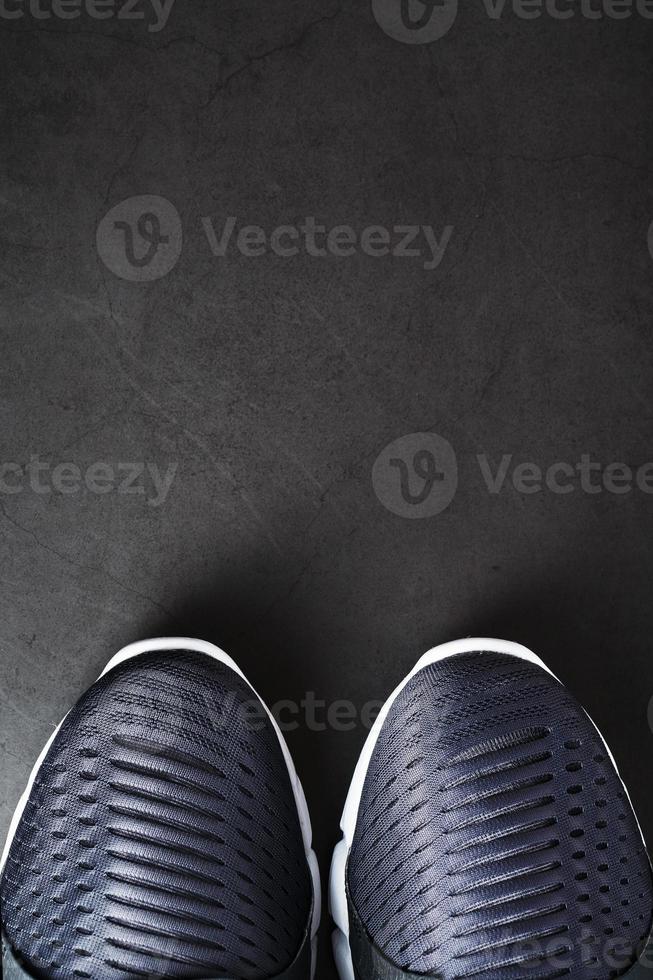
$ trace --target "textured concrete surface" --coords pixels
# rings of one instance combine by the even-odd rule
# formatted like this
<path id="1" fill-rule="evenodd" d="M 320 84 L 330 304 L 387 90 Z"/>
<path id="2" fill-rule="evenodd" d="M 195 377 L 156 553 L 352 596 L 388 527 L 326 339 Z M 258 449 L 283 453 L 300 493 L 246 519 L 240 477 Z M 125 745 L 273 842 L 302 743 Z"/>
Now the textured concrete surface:
<path id="1" fill-rule="evenodd" d="M 629 19 L 522 19 L 509 8 L 492 20 L 479 0 L 464 7 L 446 36 L 426 44 L 405 44 L 383 31 L 368 3 L 325 0 L 178 0 L 162 30 L 118 18 L 0 17 L 2 129 L 0 160 L 2 358 L 0 363 L 1 565 L 0 679 L 3 832 L 40 747 L 66 710 L 121 644 L 156 633 L 186 632 L 217 641 L 235 655 L 267 700 L 349 700 L 356 709 L 386 695 L 428 646 L 469 633 L 498 634 L 533 646 L 586 704 L 614 749 L 650 839 L 653 833 L 648 704 L 653 693 L 652 512 L 650 469 L 624 494 L 624 470 L 589 471 L 598 494 L 574 480 L 570 493 L 532 490 L 538 471 L 510 471 L 496 494 L 485 485 L 505 456 L 546 469 L 556 463 L 642 466 L 653 459 L 650 336 L 653 260 L 646 238 L 653 215 L 650 157 L 653 22 L 635 12 Z M 436 268 L 424 268 L 431 255 L 310 255 L 278 256 L 257 234 L 220 256 L 211 252 L 228 217 L 266 230 L 303 224 L 311 215 L 319 225 L 352 227 L 428 226 L 446 247 Z M 287 734 L 309 796 L 324 873 L 352 768 L 366 732 L 314 724 L 302 708 L 300 728 Z M 373 481 L 374 463 L 387 445 L 415 433 L 436 433 L 450 444 L 457 461 L 457 493 L 451 471 L 433 473 L 433 492 L 452 491 L 421 520 L 419 497 L 436 454 L 414 441 L 402 442 L 410 493 L 398 497 L 401 468 L 390 451 Z M 162 197 L 168 205 L 149 201 L 140 239 L 131 197 Z M 145 468 L 144 493 L 125 493 L 129 467 Z M 329 945 L 323 941 L 318 978 L 334 977 Z M 129 230 L 140 250 L 141 266 L 125 259 Z M 152 474 L 174 474 L 162 501 Z M 147 263 L 161 244 L 161 269 Z"/>

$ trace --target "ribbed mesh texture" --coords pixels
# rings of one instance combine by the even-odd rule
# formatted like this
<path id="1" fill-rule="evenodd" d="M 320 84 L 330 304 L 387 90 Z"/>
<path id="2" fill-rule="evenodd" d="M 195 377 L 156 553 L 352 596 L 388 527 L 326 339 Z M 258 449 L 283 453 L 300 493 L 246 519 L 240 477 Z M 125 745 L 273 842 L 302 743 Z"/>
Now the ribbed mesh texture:
<path id="1" fill-rule="evenodd" d="M 1 887 L 2 913 L 8 940 L 28 960 L 37 977 L 106 980 L 132 977 L 191 978 L 224 975 L 248 979 L 275 976 L 291 963 L 301 944 L 311 910 L 311 884 L 292 787 L 277 736 L 250 688 L 231 669 L 200 653 L 147 654 L 119 666 L 92 687 L 69 715 L 39 773 L 12 846 Z"/>
<path id="2" fill-rule="evenodd" d="M 375 945 L 400 968 L 450 980 L 477 978 L 496 980 L 549 980 L 567 976 L 579 980 L 605 980 L 622 975 L 637 958 L 637 946 L 650 932 L 653 902 L 650 866 L 628 798 L 593 725 L 568 692 L 542 669 L 513 657 L 482 653 L 454 657 L 424 669 L 406 686 L 389 713 L 373 755 L 364 788 L 348 870 L 348 883 L 353 903 Z"/>

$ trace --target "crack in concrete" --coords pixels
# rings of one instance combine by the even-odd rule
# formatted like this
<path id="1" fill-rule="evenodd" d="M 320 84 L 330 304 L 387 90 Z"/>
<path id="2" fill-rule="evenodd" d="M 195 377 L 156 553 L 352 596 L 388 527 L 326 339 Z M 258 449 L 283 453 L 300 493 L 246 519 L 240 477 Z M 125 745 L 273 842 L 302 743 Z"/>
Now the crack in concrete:
<path id="1" fill-rule="evenodd" d="M 212 88 L 206 101 L 199 106 L 200 111 L 204 111 L 210 107 L 222 91 L 226 90 L 233 79 L 250 69 L 255 64 L 264 61 L 278 53 L 285 51 L 299 48 L 311 31 L 319 25 L 325 22 L 335 20 L 343 10 L 339 6 L 335 12 L 323 16 L 307 23 L 296 38 L 268 49 L 258 55 L 252 55 L 242 64 L 235 67 L 231 72 L 220 78 Z"/>

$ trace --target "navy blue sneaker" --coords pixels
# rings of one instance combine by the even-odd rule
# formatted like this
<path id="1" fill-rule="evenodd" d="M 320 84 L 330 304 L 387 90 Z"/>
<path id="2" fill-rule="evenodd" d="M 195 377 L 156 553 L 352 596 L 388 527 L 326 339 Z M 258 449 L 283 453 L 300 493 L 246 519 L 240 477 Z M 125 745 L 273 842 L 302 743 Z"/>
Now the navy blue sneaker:
<path id="1" fill-rule="evenodd" d="M 337 926 L 334 949 L 341 980 L 398 980 L 424 978 L 490 980 L 612 980 L 617 977 L 653 979 L 653 885 L 649 858 L 631 803 L 607 746 L 587 714 L 533 653 L 512 643 L 477 639 L 448 644 L 427 654 L 386 703 L 369 736 L 356 769 L 342 819 L 343 838 L 334 855 L 330 888 L 331 910 Z"/>
<path id="2" fill-rule="evenodd" d="M 196 978 L 308 980 L 314 968 L 314 941 L 319 920 L 319 879 L 305 798 L 286 745 L 274 720 L 232 660 L 211 644 L 187 639 L 164 639 L 135 644 L 113 658 L 104 673 L 66 717 L 40 757 L 13 820 L 3 857 L 0 886 L 4 980 L 27 977 L 39 980 L 114 980 Z"/>

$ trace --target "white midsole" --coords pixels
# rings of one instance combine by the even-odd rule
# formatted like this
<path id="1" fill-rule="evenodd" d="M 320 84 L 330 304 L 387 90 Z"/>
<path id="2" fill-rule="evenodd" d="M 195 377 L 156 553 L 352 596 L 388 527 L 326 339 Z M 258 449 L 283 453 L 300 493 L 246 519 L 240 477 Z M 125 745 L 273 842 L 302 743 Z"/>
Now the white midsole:
<path id="1" fill-rule="evenodd" d="M 349 941 L 349 916 L 346 885 L 346 869 L 349 854 L 354 838 L 363 788 L 374 749 L 386 719 L 396 699 L 406 686 L 418 672 L 431 665 L 454 656 L 472 652 L 510 655 L 529 662 L 540 667 L 561 683 L 541 659 L 526 647 L 507 641 L 483 638 L 466 638 L 461 640 L 449 642 L 432 649 L 423 656 L 385 702 L 367 738 L 355 769 L 341 819 L 342 838 L 334 850 L 329 881 L 329 906 L 336 928 L 333 934 L 333 949 L 340 980 L 356 980 Z M 598 728 L 591 719 L 618 774 L 618 767 L 610 749 Z M 629 800 L 628 791 L 624 784 L 624 789 Z"/>
<path id="2" fill-rule="evenodd" d="M 128 660 L 150 652 L 175 651 L 193 651 L 208 655 L 231 669 L 247 683 L 256 697 L 264 706 L 278 738 L 288 770 L 299 817 L 307 862 L 311 873 L 313 888 L 313 915 L 311 925 L 312 955 L 312 977 L 315 973 L 317 941 L 317 933 L 321 916 L 321 890 L 319 869 L 316 855 L 312 847 L 312 827 L 304 790 L 298 776 L 286 741 L 273 715 L 233 659 L 216 646 L 206 641 L 187 638 L 160 638 L 136 642 L 124 648 L 112 658 L 101 673 L 100 678 L 114 668 Z M 51 736 L 40 755 L 31 773 L 26 788 L 19 801 L 11 821 L 0 864 L 0 876 L 4 868 L 10 848 L 37 775 L 64 721 L 65 717 Z"/>

